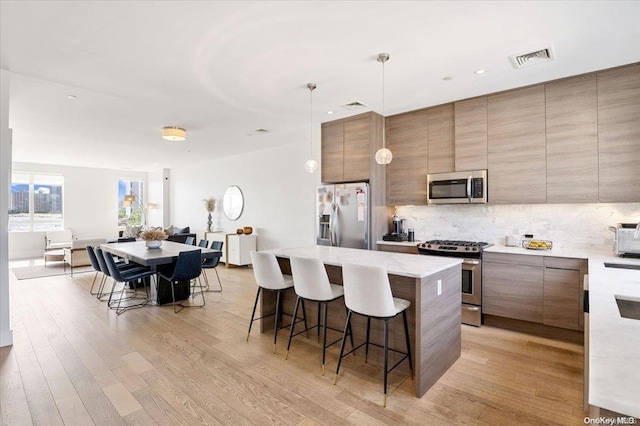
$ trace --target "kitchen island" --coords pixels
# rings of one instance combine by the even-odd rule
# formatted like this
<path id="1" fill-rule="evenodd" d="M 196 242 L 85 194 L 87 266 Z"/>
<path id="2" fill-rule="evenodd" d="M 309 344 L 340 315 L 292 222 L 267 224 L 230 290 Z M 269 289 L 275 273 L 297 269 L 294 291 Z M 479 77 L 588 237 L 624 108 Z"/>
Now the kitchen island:
<path id="1" fill-rule="evenodd" d="M 422 397 L 461 355 L 461 259 L 403 254 L 324 246 L 305 247 L 265 250 L 276 255 L 283 273 L 290 274 L 289 257 L 317 258 L 323 261 L 331 282 L 335 284 L 342 284 L 341 264 L 348 263 L 383 267 L 387 270 L 393 295 L 411 301 L 411 307 L 407 310 L 415 374 L 415 393 L 417 397 Z M 329 327 L 343 329 L 346 315 L 344 305 L 340 303 L 329 304 Z M 402 321 L 392 321 L 389 340 L 392 347 L 405 350 L 404 335 Z M 352 320 L 355 344 L 364 341 L 366 320 L 356 315 Z M 263 316 L 274 312 L 275 296 L 269 292 L 261 292 L 261 311 Z M 285 292 L 283 304 L 284 312 L 292 313 L 296 295 L 292 292 Z M 381 341 L 382 326 L 374 320 L 371 331 L 372 341 Z M 307 303 L 307 318 L 312 325 L 317 312 L 315 303 Z M 262 332 L 273 328 L 273 317 L 261 320 Z M 390 353 L 390 365 L 394 364 L 398 355 Z M 370 354 L 370 358 L 381 360 L 381 354 Z M 406 363 L 402 363 L 397 369 L 403 368 L 408 375 Z"/>

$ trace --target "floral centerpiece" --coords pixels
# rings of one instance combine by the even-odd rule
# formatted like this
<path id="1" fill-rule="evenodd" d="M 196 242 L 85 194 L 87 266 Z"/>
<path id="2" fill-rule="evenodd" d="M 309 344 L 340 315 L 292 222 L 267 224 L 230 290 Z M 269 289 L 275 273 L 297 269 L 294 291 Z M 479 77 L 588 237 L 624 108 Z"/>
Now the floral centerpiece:
<path id="1" fill-rule="evenodd" d="M 208 213 L 207 229 L 206 232 L 212 232 L 211 225 L 212 227 L 212 212 L 215 210 L 215 206 L 216 200 L 214 197 L 210 197 L 203 200 L 205 208 Z"/>
<path id="2" fill-rule="evenodd" d="M 162 240 L 166 239 L 167 235 L 162 228 L 157 228 L 153 229 L 147 230 L 140 233 L 140 238 L 145 240 L 147 248 L 159 248 L 162 244 Z"/>

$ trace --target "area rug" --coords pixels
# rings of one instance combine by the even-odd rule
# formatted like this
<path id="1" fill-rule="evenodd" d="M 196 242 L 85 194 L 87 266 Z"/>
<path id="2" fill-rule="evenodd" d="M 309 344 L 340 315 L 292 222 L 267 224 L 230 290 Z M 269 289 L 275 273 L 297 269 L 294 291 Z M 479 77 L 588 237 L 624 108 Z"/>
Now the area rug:
<path id="1" fill-rule="evenodd" d="M 65 275 L 65 270 L 62 263 L 51 263 L 47 266 L 41 265 L 13 268 L 12 270 L 17 279 L 20 280 L 48 277 L 52 276 Z M 74 275 L 80 273 L 89 272 L 93 272 L 94 270 L 91 266 L 75 267 L 73 273 Z M 66 273 L 68 274 L 69 270 L 68 267 Z"/>

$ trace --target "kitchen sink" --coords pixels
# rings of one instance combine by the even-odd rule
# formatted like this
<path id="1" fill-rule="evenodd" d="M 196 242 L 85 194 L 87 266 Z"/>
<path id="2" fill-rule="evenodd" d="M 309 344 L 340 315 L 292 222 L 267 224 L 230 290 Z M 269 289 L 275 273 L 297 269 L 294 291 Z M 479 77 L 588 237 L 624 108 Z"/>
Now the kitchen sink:
<path id="1" fill-rule="evenodd" d="M 621 316 L 624 318 L 640 320 L 640 300 L 632 300 L 628 299 L 623 296 L 617 296 L 616 294 L 615 298 Z"/>
<path id="2" fill-rule="evenodd" d="M 604 265 L 606 267 L 624 269 L 640 270 L 640 265 L 631 264 L 627 264 L 613 263 L 605 262 Z"/>

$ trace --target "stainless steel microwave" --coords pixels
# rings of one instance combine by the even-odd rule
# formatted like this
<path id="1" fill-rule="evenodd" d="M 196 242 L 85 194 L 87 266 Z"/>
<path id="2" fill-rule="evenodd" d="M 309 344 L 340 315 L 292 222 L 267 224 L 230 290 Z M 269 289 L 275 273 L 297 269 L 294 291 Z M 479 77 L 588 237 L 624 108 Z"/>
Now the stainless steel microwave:
<path id="1" fill-rule="evenodd" d="M 427 196 L 428 204 L 458 204 L 487 203 L 487 170 L 470 171 L 445 173 L 427 174 Z"/>

